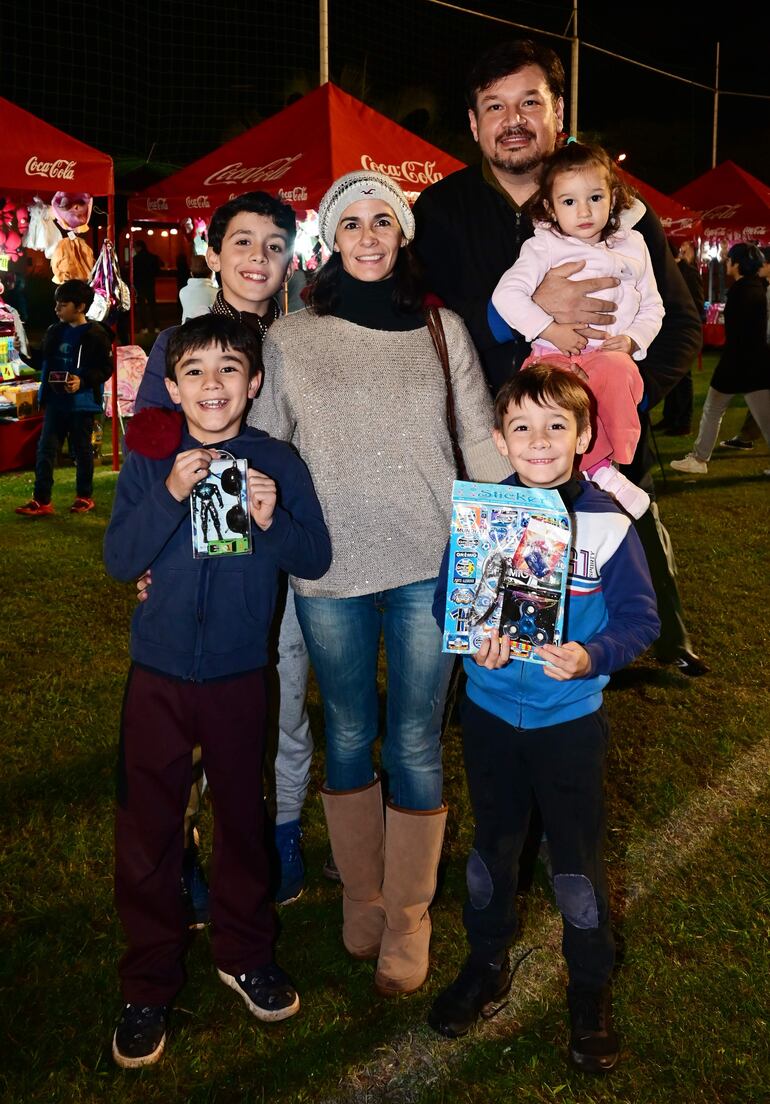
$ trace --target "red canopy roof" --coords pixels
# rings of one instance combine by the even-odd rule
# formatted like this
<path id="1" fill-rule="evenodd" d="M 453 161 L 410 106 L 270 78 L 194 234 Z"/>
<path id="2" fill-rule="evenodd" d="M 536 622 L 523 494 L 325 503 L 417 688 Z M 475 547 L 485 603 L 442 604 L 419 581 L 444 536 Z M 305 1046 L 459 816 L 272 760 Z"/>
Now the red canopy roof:
<path id="1" fill-rule="evenodd" d="M 667 237 L 677 241 L 693 240 L 703 236 L 703 225 L 698 213 L 690 209 L 635 177 L 618 166 L 618 171 L 625 181 L 635 189 L 646 203 L 653 209 L 660 219 Z"/>
<path id="2" fill-rule="evenodd" d="M 701 211 L 704 224 L 704 236 L 709 239 L 739 239 L 765 242 L 770 241 L 770 188 L 731 161 L 726 161 L 703 175 L 675 193 L 674 198 L 694 209 Z"/>
<path id="3" fill-rule="evenodd" d="M 134 220 L 173 221 L 198 214 L 207 219 L 215 208 L 232 197 L 248 190 L 264 190 L 278 195 L 297 210 L 316 209 L 325 191 L 338 176 L 363 167 L 383 172 L 395 179 L 411 199 L 433 182 L 465 166 L 461 163 L 388 119 L 329 82 L 301 98 L 290 106 L 187 167 L 129 200 L 129 217 Z"/>
<path id="4" fill-rule="evenodd" d="M 41 192 L 43 200 L 59 190 L 74 192 L 81 191 L 100 196 L 114 195 L 113 159 L 45 122 L 0 96 L 0 131 L 2 135 L 2 161 L 0 165 L 0 193 L 23 200 L 29 200 Z"/>

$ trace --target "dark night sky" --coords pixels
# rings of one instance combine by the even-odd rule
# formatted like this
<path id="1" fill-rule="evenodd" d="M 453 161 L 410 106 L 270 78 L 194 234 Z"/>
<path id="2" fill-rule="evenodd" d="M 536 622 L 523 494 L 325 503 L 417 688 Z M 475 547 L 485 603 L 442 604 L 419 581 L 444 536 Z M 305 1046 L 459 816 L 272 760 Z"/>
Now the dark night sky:
<path id="1" fill-rule="evenodd" d="M 283 106 L 291 96 L 308 91 L 317 81 L 317 3 L 313 0 L 145 0 L 108 6 L 96 0 L 81 0 L 77 6 L 11 0 L 0 41 L 0 94 L 117 158 L 119 172 L 133 162 L 154 161 L 161 175 L 194 159 Z M 331 78 L 351 92 L 466 161 L 475 155 L 467 134 L 461 91 L 462 76 L 473 54 L 501 38 L 523 33 L 418 0 L 330 0 Z M 712 95 L 636 69 L 583 47 L 580 74 L 580 127 L 613 151 L 627 150 L 629 171 L 665 192 L 675 190 L 710 167 Z M 583 0 L 578 11 L 581 39 L 703 83 L 713 83 L 715 40 L 722 42 L 722 88 L 770 95 L 770 70 L 766 58 L 770 35 L 770 4 L 734 2 L 720 21 L 704 17 L 704 8 L 688 2 L 626 6 L 601 0 Z M 718 160 L 731 159 L 770 183 L 770 100 L 722 97 Z M 571 1 L 516 3 L 509 0 L 466 0 L 467 6 L 556 32 L 567 30 Z M 569 67 L 569 43 L 545 37 L 554 47 Z"/>

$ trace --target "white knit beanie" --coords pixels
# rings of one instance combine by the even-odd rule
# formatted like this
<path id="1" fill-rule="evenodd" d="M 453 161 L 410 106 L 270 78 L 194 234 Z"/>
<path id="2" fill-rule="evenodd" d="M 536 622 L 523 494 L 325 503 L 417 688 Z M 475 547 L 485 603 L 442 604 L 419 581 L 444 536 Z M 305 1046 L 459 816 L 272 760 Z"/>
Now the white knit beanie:
<path id="1" fill-rule="evenodd" d="M 332 252 L 338 223 L 343 213 L 351 204 L 364 199 L 378 199 L 387 203 L 393 210 L 407 241 L 412 241 L 415 231 L 415 221 L 407 199 L 398 184 L 389 177 L 378 172 L 359 170 L 344 175 L 337 179 L 327 191 L 320 202 L 318 213 L 319 233 L 326 247 Z"/>

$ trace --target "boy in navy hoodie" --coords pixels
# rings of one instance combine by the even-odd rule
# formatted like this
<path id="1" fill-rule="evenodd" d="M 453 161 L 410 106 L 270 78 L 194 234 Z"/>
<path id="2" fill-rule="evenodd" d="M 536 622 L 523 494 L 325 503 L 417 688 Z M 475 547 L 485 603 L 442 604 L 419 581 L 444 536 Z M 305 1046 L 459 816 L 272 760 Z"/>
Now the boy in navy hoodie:
<path id="1" fill-rule="evenodd" d="M 563 949 L 569 976 L 567 996 L 571 1022 L 570 1058 L 582 1070 L 606 1073 L 617 1061 L 619 1041 L 612 1027 L 610 982 L 615 957 L 603 855 L 605 827 L 603 788 L 608 729 L 601 693 L 612 672 L 626 666 L 652 643 L 660 630 L 655 599 L 644 555 L 630 520 L 607 494 L 574 475 L 575 455 L 584 453 L 591 438 L 589 393 L 574 374 L 539 363 L 519 372 L 502 387 L 496 399 L 494 437 L 499 451 L 510 459 L 515 472 L 506 483 L 557 490 L 570 513 L 573 529 L 563 645 L 546 644 L 535 650 L 547 665 L 511 661 L 509 636 L 486 640 L 477 654 L 466 659 L 467 689 L 461 712 L 466 773 L 475 822 L 474 846 L 466 866 L 468 896 L 463 915 L 471 953 L 456 979 L 435 1001 L 427 1020 L 437 1032 L 451 1038 L 465 1034 L 481 1014 L 490 1015 L 508 993 L 512 977 L 509 948 L 517 932 L 515 900 L 519 857 L 527 832 L 533 793 L 541 810 L 549 846 L 556 903 L 563 916 Z M 448 558 L 445 554 L 433 612 L 443 627 Z"/>
<path id="2" fill-rule="evenodd" d="M 180 889 L 183 859 L 183 819 L 190 790 L 193 746 L 201 745 L 215 816 L 211 890 L 212 952 L 221 979 L 242 996 L 250 1011 L 264 1022 L 285 1019 L 298 1011 L 299 998 L 286 974 L 273 961 L 275 922 L 268 894 L 269 872 L 264 837 L 262 782 L 265 717 L 264 666 L 280 570 L 311 579 L 323 576 L 332 560 L 329 537 L 307 467 L 287 445 L 243 424 L 247 403 L 257 394 L 262 376 L 260 342 L 248 328 L 229 318 L 206 314 L 177 329 L 168 341 L 166 387 L 183 412 L 151 410 L 136 415 L 131 424 L 130 452 L 118 481 L 112 518 L 105 538 L 104 557 L 109 574 L 127 583 L 151 568 L 154 582 L 147 600 L 137 606 L 132 620 L 130 670 L 122 709 L 116 839 L 115 897 L 129 947 L 118 966 L 125 1005 L 112 1042 L 115 1061 L 126 1069 L 152 1064 L 163 1054 L 170 1005 L 182 984 L 187 925 Z M 189 497 L 221 451 L 248 462 L 248 498 L 252 544 L 251 554 L 193 558 Z"/>
<path id="3" fill-rule="evenodd" d="M 55 306 L 58 322 L 49 328 L 43 341 L 43 362 L 39 402 L 44 411 L 43 425 L 37 450 L 33 499 L 15 509 L 16 514 L 29 517 L 47 517 L 55 513 L 51 500 L 54 481 L 54 467 L 58 449 L 69 436 L 76 463 L 76 497 L 70 508 L 70 513 L 81 514 L 94 510 L 93 489 L 94 459 L 92 445 L 94 418 L 102 410 L 103 384 L 112 373 L 112 334 L 104 324 L 88 320 L 86 314 L 94 299 L 94 290 L 82 279 L 69 279 L 58 285 L 55 294 Z"/>

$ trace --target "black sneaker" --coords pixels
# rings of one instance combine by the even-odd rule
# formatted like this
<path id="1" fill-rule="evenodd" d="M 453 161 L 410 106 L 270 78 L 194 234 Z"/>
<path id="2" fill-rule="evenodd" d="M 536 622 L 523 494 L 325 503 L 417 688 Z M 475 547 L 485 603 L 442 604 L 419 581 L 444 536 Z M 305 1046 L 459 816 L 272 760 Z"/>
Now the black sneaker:
<path id="1" fill-rule="evenodd" d="M 112 1055 L 117 1065 L 123 1068 L 139 1068 L 153 1064 L 159 1060 L 164 1051 L 169 1010 L 169 1005 L 153 1006 L 143 1006 L 129 1003 L 124 1006 L 114 1036 L 112 1046 Z"/>
<path id="2" fill-rule="evenodd" d="M 752 450 L 754 446 L 752 441 L 740 437 L 740 434 L 733 437 L 719 442 L 721 448 L 722 447 L 737 450 Z"/>
<path id="3" fill-rule="evenodd" d="M 322 874 L 329 880 L 337 882 L 341 882 L 341 878 L 339 870 L 336 864 L 332 853 L 330 851 L 329 855 L 322 868 Z"/>
<path id="4" fill-rule="evenodd" d="M 671 665 L 677 669 L 683 674 L 689 677 L 697 677 L 711 672 L 709 667 L 700 657 L 682 647 L 671 662 Z"/>
<path id="5" fill-rule="evenodd" d="M 609 985 L 599 990 L 585 989 L 569 986 L 567 992 L 571 1029 L 569 1055 L 573 1064 L 582 1071 L 592 1073 L 606 1073 L 613 1069 L 618 1059 L 619 1039 L 612 1026 L 612 1010 L 611 993 Z"/>
<path id="6" fill-rule="evenodd" d="M 469 956 L 456 978 L 436 999 L 428 1015 L 428 1024 L 438 1033 L 448 1038 L 457 1038 L 465 1035 L 476 1022 L 479 1016 L 488 1019 L 497 1014 L 508 1002 L 504 999 L 510 990 L 512 978 L 510 956 L 506 953 L 501 964 L 488 962 Z"/>
<path id="7" fill-rule="evenodd" d="M 262 1021 L 271 1022 L 283 1020 L 296 1014 L 300 1006 L 300 999 L 287 974 L 274 963 L 237 976 L 218 970 L 219 976 L 224 983 L 233 989 L 242 997 L 252 1014 Z"/>

